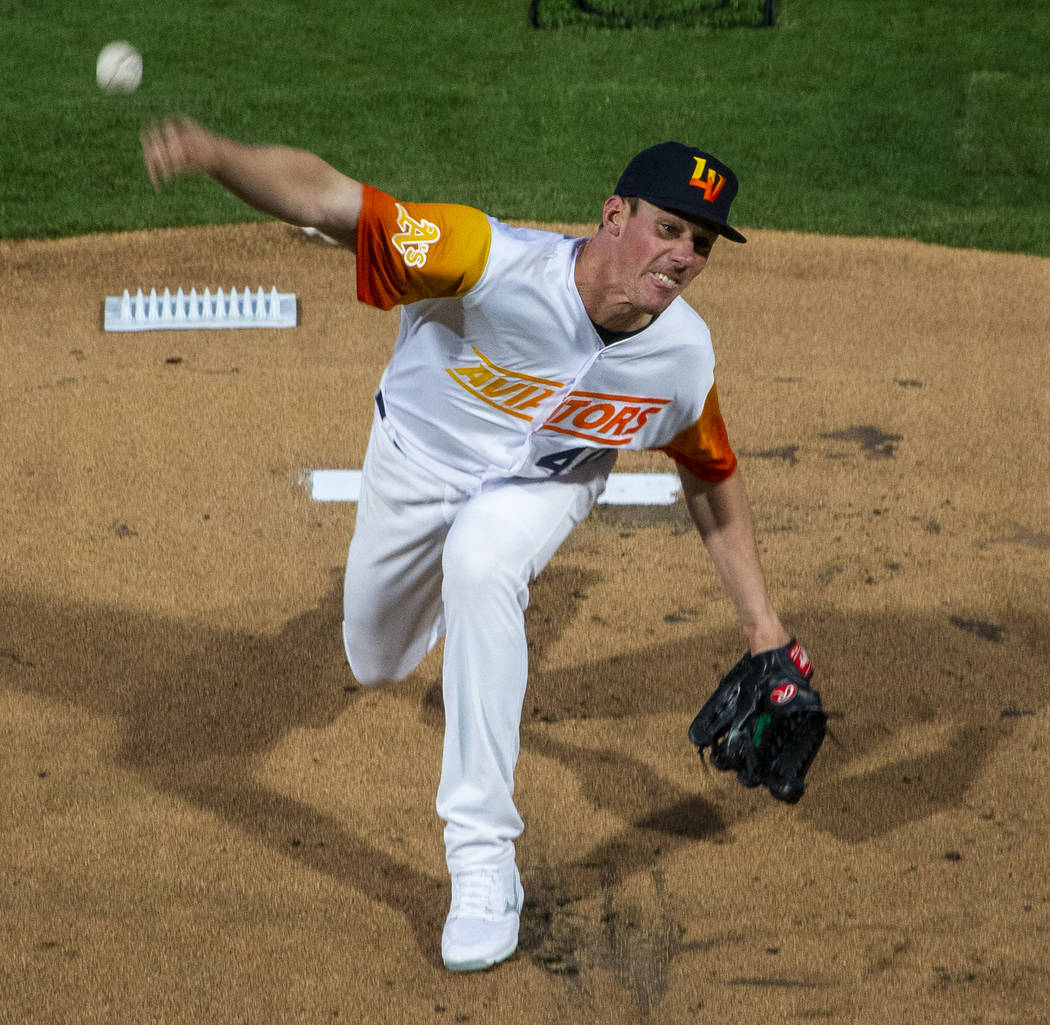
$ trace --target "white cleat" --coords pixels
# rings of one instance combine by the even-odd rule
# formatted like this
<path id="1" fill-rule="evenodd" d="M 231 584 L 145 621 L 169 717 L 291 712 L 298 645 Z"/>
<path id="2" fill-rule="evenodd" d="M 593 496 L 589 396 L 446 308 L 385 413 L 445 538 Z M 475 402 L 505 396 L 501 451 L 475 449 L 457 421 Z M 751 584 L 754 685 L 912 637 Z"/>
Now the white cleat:
<path id="1" fill-rule="evenodd" d="M 442 955 L 445 966 L 451 971 L 460 972 L 484 970 L 510 957 L 517 949 L 520 913 L 525 897 L 516 865 L 511 863 L 508 867 L 500 869 L 481 869 L 457 872 L 452 875 L 452 900 L 442 937 Z"/>

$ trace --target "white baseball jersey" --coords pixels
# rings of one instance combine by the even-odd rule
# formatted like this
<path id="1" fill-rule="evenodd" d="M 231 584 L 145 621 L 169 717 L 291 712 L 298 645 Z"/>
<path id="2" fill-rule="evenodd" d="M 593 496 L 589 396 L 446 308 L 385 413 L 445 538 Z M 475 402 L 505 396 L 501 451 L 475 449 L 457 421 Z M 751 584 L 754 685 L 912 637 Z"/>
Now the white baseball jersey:
<path id="1" fill-rule="evenodd" d="M 552 477 L 601 454 L 626 449 L 660 449 L 703 479 L 719 482 L 734 473 L 736 462 L 718 406 L 710 333 L 701 317 L 680 296 L 644 330 L 606 345 L 588 316 L 574 281 L 575 260 L 585 240 L 508 226 L 472 208 L 457 205 L 403 203 L 367 185 L 356 239 L 358 298 L 383 310 L 402 304 L 400 332 L 379 392 L 384 426 L 405 453 L 462 491 L 473 492 L 498 479 Z"/>

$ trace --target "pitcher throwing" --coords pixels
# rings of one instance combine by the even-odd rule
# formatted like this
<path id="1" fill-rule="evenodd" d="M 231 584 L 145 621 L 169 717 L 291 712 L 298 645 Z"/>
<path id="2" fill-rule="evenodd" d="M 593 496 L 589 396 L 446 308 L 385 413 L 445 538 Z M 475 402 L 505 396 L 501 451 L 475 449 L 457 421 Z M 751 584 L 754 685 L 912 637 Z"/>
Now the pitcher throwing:
<path id="1" fill-rule="evenodd" d="M 484 970 L 516 950 L 523 897 L 514 844 L 524 828 L 513 799 L 521 713 L 528 673 L 524 615 L 531 583 L 600 496 L 619 450 L 661 449 L 677 464 L 688 508 L 740 619 L 752 655 L 784 646 L 790 640 L 769 599 L 755 548 L 747 495 L 719 408 L 709 330 L 680 294 L 705 267 L 717 238 L 745 241 L 728 220 L 738 181 L 728 166 L 701 150 L 671 141 L 634 156 L 602 209 L 600 228 L 588 239 L 511 227 L 467 206 L 409 202 L 349 178 L 313 154 L 281 146 L 244 146 L 183 118 L 154 126 L 143 134 L 144 159 L 155 188 L 184 173 L 203 171 L 253 207 L 289 223 L 316 229 L 355 252 L 358 299 L 384 310 L 402 308 L 395 350 L 379 384 L 344 588 L 343 642 L 352 673 L 363 686 L 404 679 L 442 637 L 445 732 L 438 802 L 451 881 L 451 904 L 441 941 L 443 960 L 451 971 Z"/>

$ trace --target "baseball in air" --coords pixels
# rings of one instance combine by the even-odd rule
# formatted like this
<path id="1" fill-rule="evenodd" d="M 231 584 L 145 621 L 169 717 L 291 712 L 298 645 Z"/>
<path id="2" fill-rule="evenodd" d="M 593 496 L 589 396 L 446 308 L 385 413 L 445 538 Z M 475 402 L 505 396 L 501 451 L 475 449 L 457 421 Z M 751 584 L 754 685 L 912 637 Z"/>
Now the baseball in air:
<path id="1" fill-rule="evenodd" d="M 112 93 L 130 93 L 136 90 L 141 81 L 143 66 L 141 54 L 129 43 L 122 41 L 114 41 L 102 48 L 97 61 L 96 74 L 99 87 L 104 91 Z"/>

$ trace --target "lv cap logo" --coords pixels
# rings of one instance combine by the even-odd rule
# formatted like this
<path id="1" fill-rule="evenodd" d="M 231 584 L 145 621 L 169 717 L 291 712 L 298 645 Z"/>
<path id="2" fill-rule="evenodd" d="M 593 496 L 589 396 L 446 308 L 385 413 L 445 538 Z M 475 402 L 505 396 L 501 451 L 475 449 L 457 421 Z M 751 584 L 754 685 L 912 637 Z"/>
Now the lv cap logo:
<path id="1" fill-rule="evenodd" d="M 703 157 L 694 157 L 695 163 L 695 168 L 689 184 L 702 190 L 705 198 L 708 202 L 715 202 L 727 179 L 712 167 L 707 168 L 707 159 Z"/>

